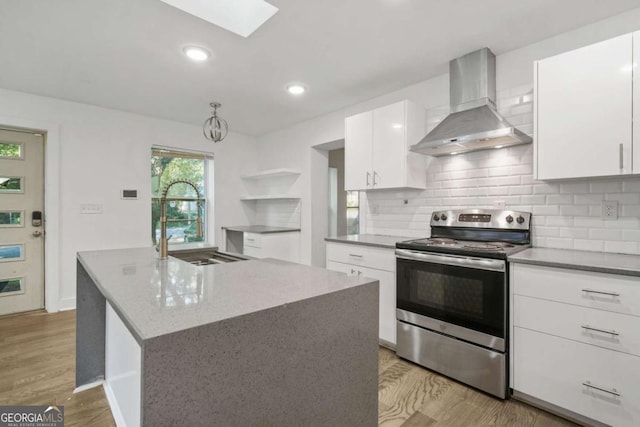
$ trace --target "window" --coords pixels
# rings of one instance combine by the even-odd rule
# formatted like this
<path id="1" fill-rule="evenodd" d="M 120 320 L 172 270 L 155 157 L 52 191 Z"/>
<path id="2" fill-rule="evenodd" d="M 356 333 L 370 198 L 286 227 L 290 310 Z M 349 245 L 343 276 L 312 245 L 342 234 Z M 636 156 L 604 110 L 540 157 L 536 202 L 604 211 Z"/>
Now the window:
<path id="1" fill-rule="evenodd" d="M 170 245 L 206 240 L 207 194 L 208 157 L 202 154 L 179 152 L 152 148 L 151 167 L 152 203 L 152 225 L 151 236 L 154 246 L 159 242 L 161 233 L 161 205 L 160 201 L 165 188 L 176 181 L 183 180 L 193 183 L 200 193 L 202 199 L 200 211 L 203 227 L 203 237 L 197 237 L 197 222 L 198 212 L 197 193 L 190 185 L 180 182 L 171 185 L 167 195 L 167 237 L 171 236 L 169 241 Z"/>
<path id="2" fill-rule="evenodd" d="M 346 210 L 347 220 L 347 235 L 359 234 L 359 191 L 347 191 L 347 206 Z"/>

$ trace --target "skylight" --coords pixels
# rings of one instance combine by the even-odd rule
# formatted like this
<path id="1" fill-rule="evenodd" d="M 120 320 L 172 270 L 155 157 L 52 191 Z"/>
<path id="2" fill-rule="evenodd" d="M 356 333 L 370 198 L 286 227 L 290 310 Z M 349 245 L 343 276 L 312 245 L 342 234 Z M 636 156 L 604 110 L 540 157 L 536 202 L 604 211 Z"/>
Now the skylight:
<path id="1" fill-rule="evenodd" d="M 160 0 L 172 6 L 244 37 L 247 37 L 262 25 L 278 11 L 276 7 L 263 0 Z"/>

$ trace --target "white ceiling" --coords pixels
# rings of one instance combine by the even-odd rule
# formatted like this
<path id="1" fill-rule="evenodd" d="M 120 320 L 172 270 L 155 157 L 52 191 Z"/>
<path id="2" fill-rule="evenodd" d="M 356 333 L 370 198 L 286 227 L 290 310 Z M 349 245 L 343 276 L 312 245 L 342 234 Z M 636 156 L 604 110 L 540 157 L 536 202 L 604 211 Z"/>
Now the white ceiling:
<path id="1" fill-rule="evenodd" d="M 449 59 L 485 46 L 490 47 L 497 55 L 569 30 L 638 7 L 637 0 L 482 0 L 269 0 L 280 11 L 248 38 L 243 38 L 176 9 L 158 0 L 0 0 L 0 87 L 86 103 L 199 125 L 209 116 L 208 103 L 214 100 L 222 102 L 221 116 L 228 120 L 232 131 L 255 135 L 274 130 L 354 104 L 445 72 Z M 182 46 L 189 43 L 207 46 L 213 53 L 213 59 L 200 65 L 187 60 L 181 52 Z M 304 82 L 310 89 L 303 97 L 292 98 L 283 88 L 292 81 Z"/>

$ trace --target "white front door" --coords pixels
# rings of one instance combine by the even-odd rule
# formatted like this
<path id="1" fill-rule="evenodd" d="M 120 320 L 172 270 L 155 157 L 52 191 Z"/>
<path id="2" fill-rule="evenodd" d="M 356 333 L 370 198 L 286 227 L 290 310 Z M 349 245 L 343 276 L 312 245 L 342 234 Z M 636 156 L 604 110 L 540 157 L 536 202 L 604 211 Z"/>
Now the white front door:
<path id="1" fill-rule="evenodd" d="M 44 157 L 43 136 L 29 132 L 0 130 L 0 315 L 39 309 L 44 307 L 44 175 Z"/>

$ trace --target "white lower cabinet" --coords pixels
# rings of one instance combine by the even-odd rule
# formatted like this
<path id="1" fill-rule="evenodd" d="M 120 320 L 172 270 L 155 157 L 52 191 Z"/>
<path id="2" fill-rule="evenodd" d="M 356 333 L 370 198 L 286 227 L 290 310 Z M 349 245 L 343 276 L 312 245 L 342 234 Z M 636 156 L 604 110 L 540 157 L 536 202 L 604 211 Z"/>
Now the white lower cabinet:
<path id="1" fill-rule="evenodd" d="M 256 258 L 272 258 L 299 263 L 300 261 L 300 232 L 295 231 L 293 232 L 269 233 L 244 233 L 243 238 L 243 254 L 249 256 Z"/>
<path id="2" fill-rule="evenodd" d="M 394 249 L 367 247 L 360 245 L 333 243 L 327 243 L 327 269 L 341 272 L 351 275 L 358 275 L 378 280 L 379 284 L 379 337 L 381 344 L 392 347 L 396 346 L 396 287 L 395 254 Z"/>
<path id="3" fill-rule="evenodd" d="M 110 304 L 106 302 L 105 336 L 105 374 L 104 389 L 115 421 L 118 426 L 141 426 L 141 377 L 142 373 L 141 356 L 141 348 Z"/>
<path id="4" fill-rule="evenodd" d="M 514 334 L 515 368 L 514 389 L 518 391 L 595 420 L 614 426 L 638 426 L 640 422 L 640 357 L 630 355 L 593 346 L 522 328 L 515 327 Z"/>
<path id="5" fill-rule="evenodd" d="M 582 417 L 615 426 L 640 426 L 640 317 L 637 310 L 636 293 L 640 286 L 640 278 L 533 265 L 511 264 L 512 346 L 511 368 L 513 390 L 525 398 L 533 398 Z"/>

